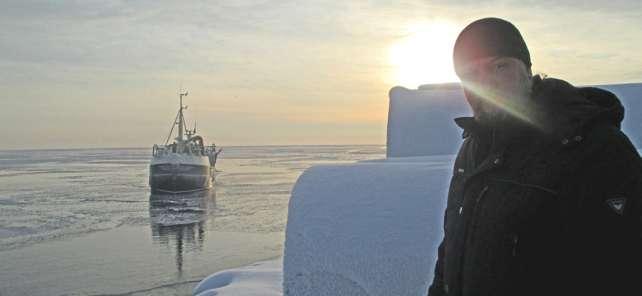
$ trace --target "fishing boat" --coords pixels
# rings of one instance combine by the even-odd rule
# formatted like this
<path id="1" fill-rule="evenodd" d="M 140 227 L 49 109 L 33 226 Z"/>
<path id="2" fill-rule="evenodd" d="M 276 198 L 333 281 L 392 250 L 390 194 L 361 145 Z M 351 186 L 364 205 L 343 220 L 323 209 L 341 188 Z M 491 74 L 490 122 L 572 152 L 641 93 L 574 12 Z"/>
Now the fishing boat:
<path id="1" fill-rule="evenodd" d="M 150 165 L 149 184 L 152 192 L 168 192 L 173 193 L 192 192 L 212 188 L 216 162 L 221 149 L 217 149 L 215 145 L 205 145 L 203 138 L 196 133 L 196 126 L 192 129 L 187 129 L 183 112 L 188 107 L 183 105 L 183 97 L 188 95 L 188 91 L 179 93 L 180 106 L 164 145 L 154 144 L 152 151 L 152 157 Z M 168 143 L 177 126 L 177 134 L 172 144 Z"/>

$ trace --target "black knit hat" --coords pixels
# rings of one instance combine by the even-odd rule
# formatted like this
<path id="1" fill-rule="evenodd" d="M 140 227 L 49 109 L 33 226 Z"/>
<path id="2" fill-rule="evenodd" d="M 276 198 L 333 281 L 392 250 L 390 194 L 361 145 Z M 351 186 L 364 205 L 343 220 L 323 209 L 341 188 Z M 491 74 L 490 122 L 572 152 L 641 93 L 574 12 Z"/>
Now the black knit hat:
<path id="1" fill-rule="evenodd" d="M 495 56 L 516 58 L 524 62 L 527 67 L 531 66 L 530 54 L 524 40 L 519 31 L 513 24 L 505 20 L 497 18 L 483 18 L 473 22 L 463 29 L 459 35 L 454 45 L 453 56 L 455 71 L 457 74 L 462 66 L 477 59 Z"/>

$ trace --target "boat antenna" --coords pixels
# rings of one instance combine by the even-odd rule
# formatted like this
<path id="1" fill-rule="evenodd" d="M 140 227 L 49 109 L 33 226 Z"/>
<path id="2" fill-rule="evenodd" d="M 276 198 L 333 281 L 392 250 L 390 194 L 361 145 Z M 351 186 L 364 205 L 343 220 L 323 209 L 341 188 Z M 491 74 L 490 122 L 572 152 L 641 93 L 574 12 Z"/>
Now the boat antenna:
<path id="1" fill-rule="evenodd" d="M 185 108 L 183 105 L 183 97 L 188 95 L 188 91 L 185 91 L 185 93 L 179 93 L 180 99 L 179 114 L 179 118 L 178 123 L 179 121 L 178 139 L 179 141 L 183 141 L 184 126 L 184 122 L 183 109 Z"/>

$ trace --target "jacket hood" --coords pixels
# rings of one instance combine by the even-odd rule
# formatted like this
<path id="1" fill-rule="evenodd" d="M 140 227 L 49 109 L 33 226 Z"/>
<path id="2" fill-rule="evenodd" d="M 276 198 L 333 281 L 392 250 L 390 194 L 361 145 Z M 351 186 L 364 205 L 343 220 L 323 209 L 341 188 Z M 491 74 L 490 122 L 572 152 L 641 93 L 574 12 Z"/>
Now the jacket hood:
<path id="1" fill-rule="evenodd" d="M 617 96 L 606 90 L 594 87 L 575 87 L 565 81 L 558 79 L 535 76 L 533 82 L 532 98 L 537 106 L 536 122 L 538 122 L 544 131 L 558 137 L 565 139 L 584 134 L 586 128 L 590 125 L 597 123 L 604 123 L 620 128 L 624 115 L 624 108 Z"/>
<path id="2" fill-rule="evenodd" d="M 598 122 L 612 125 L 619 128 L 624 117 L 624 108 L 617 96 L 606 90 L 594 87 L 575 87 L 564 80 L 534 76 L 531 96 L 533 104 L 533 108 L 531 116 L 532 122 L 541 131 L 559 140 L 570 139 L 583 135 L 587 127 Z M 455 118 L 456 123 L 464 129 L 464 136 L 486 129 L 478 125 L 472 117 Z M 523 126 L 526 124 L 515 118 L 512 126 Z"/>

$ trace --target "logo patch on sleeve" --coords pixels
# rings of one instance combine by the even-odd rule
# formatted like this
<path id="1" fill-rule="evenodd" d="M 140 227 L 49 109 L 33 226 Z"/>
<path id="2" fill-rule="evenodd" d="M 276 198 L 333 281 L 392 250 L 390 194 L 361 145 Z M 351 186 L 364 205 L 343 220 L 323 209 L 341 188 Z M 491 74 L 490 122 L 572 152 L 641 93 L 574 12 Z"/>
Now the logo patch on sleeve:
<path id="1" fill-rule="evenodd" d="M 610 208 L 618 214 L 623 216 L 626 203 L 626 198 L 625 198 L 619 197 L 621 198 L 614 198 L 606 200 L 606 202 Z"/>

